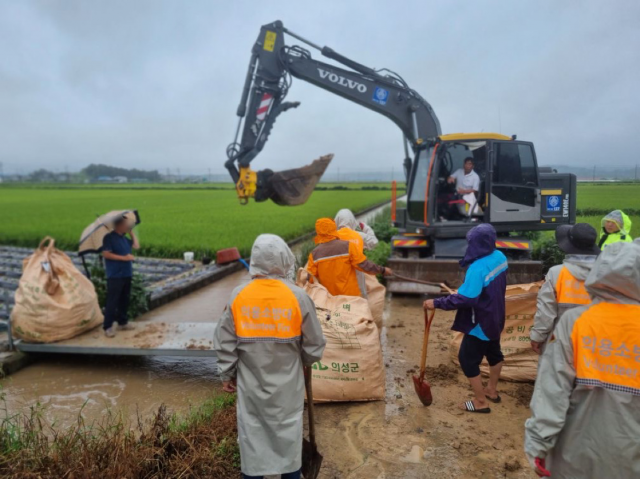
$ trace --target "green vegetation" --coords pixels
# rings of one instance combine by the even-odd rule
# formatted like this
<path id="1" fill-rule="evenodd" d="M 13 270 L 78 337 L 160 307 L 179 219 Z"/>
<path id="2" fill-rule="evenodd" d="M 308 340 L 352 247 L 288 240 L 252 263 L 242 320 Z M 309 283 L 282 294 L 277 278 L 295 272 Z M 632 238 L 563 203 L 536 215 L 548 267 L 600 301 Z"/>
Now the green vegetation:
<path id="1" fill-rule="evenodd" d="M 257 203 L 241 206 L 233 192 L 197 189 L 169 191 L 160 189 L 124 190 L 86 188 L 73 190 L 53 189 L 4 188 L 0 189 L 0 215 L 3 226 L 0 230 L 0 243 L 35 247 L 45 235 L 54 236 L 57 246 L 70 250 L 76 249 L 81 232 L 98 215 L 115 209 L 139 209 L 142 222 L 136 229 L 142 245 L 141 254 L 145 256 L 181 258 L 184 251 L 194 251 L 199 258 L 206 254 L 211 256 L 219 249 L 237 246 L 243 255 L 247 255 L 254 240 L 260 233 L 275 233 L 289 241 L 313 230 L 317 218 L 325 216 L 333 217 L 340 208 L 348 207 L 356 212 L 390 199 L 390 191 L 317 191 L 305 205 L 291 208 L 278 206 L 271 202 Z"/>
<path id="2" fill-rule="evenodd" d="M 63 428 L 45 424 L 42 405 L 37 404 L 24 413 L 9 415 L 5 405 L 4 417 L 0 419 L 0 476 L 6 478 L 40 477 L 45 478 L 71 478 L 98 477 L 107 479 L 147 477 L 151 478 L 202 477 L 230 478 L 239 476 L 240 460 L 237 438 L 235 395 L 224 394 L 210 398 L 184 415 L 169 414 L 162 404 L 152 421 L 145 423 L 139 418 L 134 427 L 119 414 L 108 411 L 98 422 L 85 424 L 80 410 L 76 424 Z"/>
<path id="3" fill-rule="evenodd" d="M 590 224 L 600 232 L 601 230 L 601 218 L 613 210 L 620 209 L 630 216 L 632 221 L 632 227 L 631 236 L 635 237 L 640 236 L 640 183 L 609 183 L 605 184 L 578 184 L 577 222 L 585 222 Z"/>
<path id="4" fill-rule="evenodd" d="M 187 183 L 89 183 L 91 184 L 79 183 L 41 182 L 25 183 L 0 183 L 0 190 L 23 189 L 27 188 L 32 189 L 56 189 L 65 190 L 69 189 L 78 190 L 98 190 L 102 189 L 115 190 L 223 190 L 234 190 L 234 184 L 231 181 L 227 182 Z M 391 182 L 347 182 L 343 183 L 319 183 L 317 186 L 317 191 L 335 190 L 339 191 L 344 190 L 369 190 L 373 191 L 380 190 L 391 190 Z M 406 189 L 405 183 L 398 183 L 397 188 L 399 193 L 403 193 Z"/>

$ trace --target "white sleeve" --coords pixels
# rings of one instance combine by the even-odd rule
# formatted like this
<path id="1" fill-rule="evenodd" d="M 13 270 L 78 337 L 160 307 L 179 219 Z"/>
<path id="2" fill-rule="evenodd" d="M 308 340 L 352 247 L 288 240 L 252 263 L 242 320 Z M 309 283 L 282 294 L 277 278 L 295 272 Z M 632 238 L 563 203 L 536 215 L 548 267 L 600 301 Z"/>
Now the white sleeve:
<path id="1" fill-rule="evenodd" d="M 479 191 L 480 181 L 479 175 L 478 174 L 474 172 L 473 180 L 472 189 L 477 192 Z"/>
<path id="2" fill-rule="evenodd" d="M 460 172 L 463 170 L 459 169 L 455 171 L 449 176 L 455 178 L 457 184 L 460 180 Z"/>
<path id="3" fill-rule="evenodd" d="M 362 222 L 362 231 L 358 233 L 363 238 L 364 246 L 364 250 L 370 250 L 375 248 L 378 244 L 378 240 L 373 229 L 368 225 Z"/>

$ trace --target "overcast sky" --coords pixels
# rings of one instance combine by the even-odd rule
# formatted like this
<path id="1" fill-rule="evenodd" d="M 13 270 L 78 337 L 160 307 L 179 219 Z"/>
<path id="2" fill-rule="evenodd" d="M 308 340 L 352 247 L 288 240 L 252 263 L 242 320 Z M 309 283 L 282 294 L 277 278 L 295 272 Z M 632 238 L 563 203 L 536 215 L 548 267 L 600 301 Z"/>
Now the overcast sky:
<path id="1" fill-rule="evenodd" d="M 252 46 L 262 25 L 279 19 L 291 30 L 366 65 L 394 69 L 435 108 L 444 132 L 497 131 L 535 142 L 540 164 L 632 166 L 640 162 L 635 145 L 640 127 L 640 3 L 636 1 L 380 1 L 280 1 L 0 0 L 0 157 L 5 174 L 41 168 L 75 171 L 93 162 L 163 171 L 180 168 L 182 173 L 222 172 L 226 146 L 234 137 L 237 107 Z M 262 154 L 254 162 L 254 167 L 278 169 L 299 166 L 330 151 L 336 155 L 331 169 L 400 170 L 403 156 L 400 130 L 386 118 L 296 79 L 287 99 L 302 101 L 301 107 L 281 115 Z"/>

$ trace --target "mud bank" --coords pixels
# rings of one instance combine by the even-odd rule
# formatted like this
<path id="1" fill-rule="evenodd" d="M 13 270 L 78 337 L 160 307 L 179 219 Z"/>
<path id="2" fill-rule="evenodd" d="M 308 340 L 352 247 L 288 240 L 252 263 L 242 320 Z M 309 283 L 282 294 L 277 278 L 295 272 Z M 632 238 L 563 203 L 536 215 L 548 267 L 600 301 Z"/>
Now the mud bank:
<path id="1" fill-rule="evenodd" d="M 439 311 L 433 325 L 429 350 L 427 378 L 431 383 L 434 401 L 430 407 L 423 407 L 416 395 L 411 377 L 418 368 L 423 328 L 422 299 L 395 296 L 386 306 L 383 334 L 387 389 L 385 402 L 350 404 L 317 405 L 316 409 L 319 448 L 325 457 L 321 478 L 465 478 L 484 477 L 531 478 L 536 477 L 526 466 L 523 450 L 524 422 L 529 415 L 528 402 L 533 386 L 526 384 L 500 383 L 502 402 L 491 406 L 493 412 L 487 415 L 469 414 L 458 409 L 458 405 L 472 395 L 466 379 L 450 361 L 449 348 L 452 313 Z"/>

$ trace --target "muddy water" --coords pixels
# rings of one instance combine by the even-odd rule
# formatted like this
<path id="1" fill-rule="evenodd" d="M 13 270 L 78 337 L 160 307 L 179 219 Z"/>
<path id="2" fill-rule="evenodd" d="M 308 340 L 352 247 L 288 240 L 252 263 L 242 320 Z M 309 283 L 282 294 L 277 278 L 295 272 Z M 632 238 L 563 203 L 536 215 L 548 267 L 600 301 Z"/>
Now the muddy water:
<path id="1" fill-rule="evenodd" d="M 39 403 L 45 406 L 44 414 L 48 421 L 66 424 L 75 421 L 80 410 L 85 421 L 97 420 L 109 410 L 119 411 L 132 420 L 139 412 L 142 417 L 150 417 L 163 402 L 173 411 L 186 411 L 191 404 L 198 404 L 219 387 L 215 358 L 155 357 L 122 357 L 66 355 L 46 355 L 34 364 L 2 381 L 2 390 L 5 396 L 5 403 L 0 405 L 0 416 L 5 408 L 11 414 Z M 138 319 L 135 323 L 156 322 L 215 322 L 221 314 L 233 288 L 246 279 L 246 272 L 239 272 L 147 314 Z"/>
<path id="2" fill-rule="evenodd" d="M 153 357 L 124 357 L 47 355 L 43 357 L 36 363 L 0 382 L 4 399 L 0 404 L 0 415 L 4 414 L 3 408 L 12 414 L 38 404 L 45 406 L 43 413 L 49 421 L 65 425 L 76 420 L 80 411 L 87 422 L 101 418 L 107 411 L 120 411 L 132 420 L 137 414 L 148 418 L 162 402 L 175 411 L 186 411 L 191 404 L 198 404 L 219 387 L 215 358 Z M 248 280 L 247 272 L 241 271 L 169 304 L 150 312 L 138 319 L 135 323 L 160 322 L 172 323 L 181 322 L 214 322 L 218 320 L 233 289 L 242 282 Z M 379 208 L 360 217 L 360 221 L 368 221 L 383 208 Z"/>

